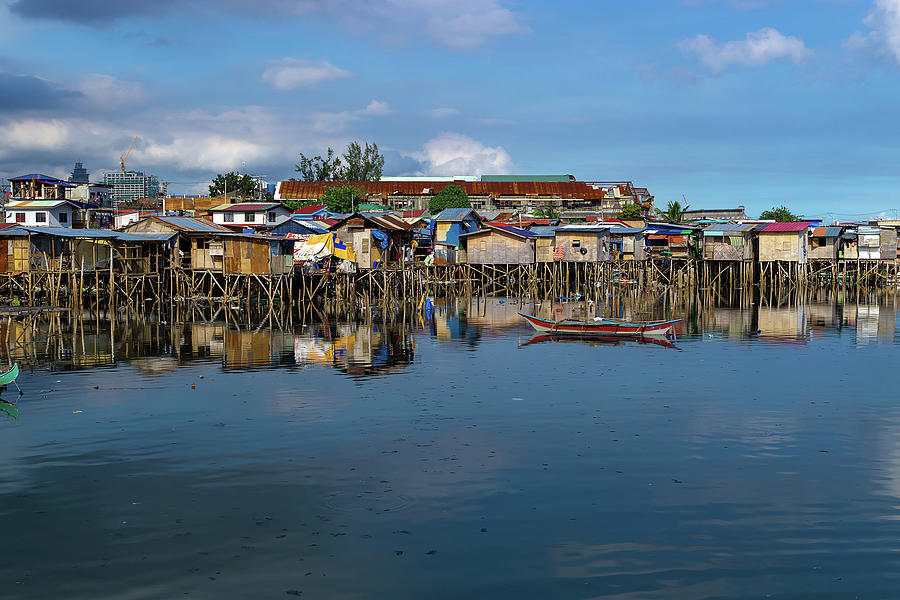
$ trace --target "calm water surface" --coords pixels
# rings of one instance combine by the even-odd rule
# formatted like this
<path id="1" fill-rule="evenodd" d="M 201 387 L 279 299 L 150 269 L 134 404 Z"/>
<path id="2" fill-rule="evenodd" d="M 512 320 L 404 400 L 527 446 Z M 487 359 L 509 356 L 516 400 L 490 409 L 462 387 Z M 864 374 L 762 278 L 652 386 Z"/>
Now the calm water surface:
<path id="1" fill-rule="evenodd" d="M 675 348 L 637 343 L 538 342 L 515 314 L 519 307 L 493 299 L 484 304 L 439 309 L 432 320 L 410 326 L 343 322 L 278 328 L 207 324 L 40 322 L 34 329 L 3 325 L 10 353 L 24 368 L 18 421 L 0 414 L 1 598 L 555 598 L 900 598 L 900 413 L 896 383 L 900 364 L 895 305 L 836 301 L 777 308 L 711 308 L 688 313 Z M 560 315 L 575 306 L 541 306 Z"/>

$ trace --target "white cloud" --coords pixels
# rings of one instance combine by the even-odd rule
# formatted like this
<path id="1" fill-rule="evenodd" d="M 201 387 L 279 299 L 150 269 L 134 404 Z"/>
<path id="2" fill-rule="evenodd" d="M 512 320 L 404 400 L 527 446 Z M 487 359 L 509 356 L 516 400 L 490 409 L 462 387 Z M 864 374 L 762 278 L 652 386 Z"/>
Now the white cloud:
<path id="1" fill-rule="evenodd" d="M 843 47 L 848 51 L 859 54 L 867 54 L 882 59 L 887 58 L 891 62 L 900 64 L 900 0 L 876 0 L 874 6 L 863 22 L 869 27 L 869 33 L 856 32 L 843 42 Z"/>
<path id="2" fill-rule="evenodd" d="M 482 45 L 492 38 L 504 35 L 521 35 L 530 32 L 529 28 L 522 23 L 518 15 L 493 0 L 479 0 L 468 2 L 455 2 L 426 0 L 420 3 L 426 7 L 441 8 L 445 7 L 450 10 L 436 14 L 429 10 L 425 10 L 429 16 L 427 30 L 437 40 L 448 46 L 467 49 Z"/>
<path id="3" fill-rule="evenodd" d="M 444 132 L 425 143 L 421 152 L 410 154 L 425 165 L 425 170 L 420 174 L 438 176 L 496 174 L 511 173 L 514 169 L 514 162 L 503 147 L 489 147 L 474 139 L 457 133 Z"/>
<path id="4" fill-rule="evenodd" d="M 258 144 L 239 138 L 213 134 L 179 133 L 171 141 L 164 143 L 150 140 L 132 154 L 135 162 L 152 167 L 177 165 L 186 169 L 225 171 L 239 167 L 242 163 L 258 162 L 271 158 L 273 152 L 269 146 Z"/>
<path id="5" fill-rule="evenodd" d="M 300 60 L 288 57 L 282 59 L 269 61 L 268 66 L 262 76 L 262 80 L 280 90 L 292 90 L 300 88 L 312 88 L 324 82 L 349 77 L 353 74 L 338 67 L 327 61 L 316 61 Z"/>
<path id="6" fill-rule="evenodd" d="M 443 119 L 455 117 L 460 115 L 459 109 L 448 107 L 443 108 L 437 108 L 423 111 L 424 115 L 434 119 Z"/>
<path id="7" fill-rule="evenodd" d="M 111 76 L 102 74 L 91 74 L 82 78 L 77 88 L 91 104 L 93 108 L 109 109 L 124 108 L 130 108 L 143 101 L 146 96 L 144 88 L 139 84 L 121 80 Z"/>
<path id="8" fill-rule="evenodd" d="M 388 103 L 374 99 L 365 108 L 356 110 L 336 112 L 320 112 L 312 114 L 312 127 L 315 131 L 327 133 L 336 133 L 344 130 L 352 123 L 368 117 L 386 116 L 393 112 Z"/>
<path id="9" fill-rule="evenodd" d="M 774 28 L 763 28 L 758 31 L 748 33 L 744 40 L 727 41 L 723 45 L 706 35 L 700 35 L 681 42 L 678 47 L 685 53 L 696 56 L 707 69 L 714 73 L 721 73 L 734 64 L 748 66 L 759 66 L 775 60 L 788 59 L 797 64 L 810 57 L 812 53 L 799 38 L 782 34 Z"/>

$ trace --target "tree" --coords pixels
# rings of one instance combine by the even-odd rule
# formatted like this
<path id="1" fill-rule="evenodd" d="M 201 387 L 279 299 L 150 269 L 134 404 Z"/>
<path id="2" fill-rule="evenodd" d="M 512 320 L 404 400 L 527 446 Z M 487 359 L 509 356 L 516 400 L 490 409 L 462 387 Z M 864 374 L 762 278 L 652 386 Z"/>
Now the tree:
<path id="1" fill-rule="evenodd" d="M 547 206 L 548 207 L 539 207 L 533 211 L 533 215 L 537 218 L 554 219 L 560 219 L 560 214 L 551 207 Z"/>
<path id="2" fill-rule="evenodd" d="M 430 200 L 428 208 L 431 214 L 435 215 L 447 208 L 471 208 L 471 204 L 465 191 L 459 185 L 447 185 Z"/>
<path id="3" fill-rule="evenodd" d="M 210 196 L 218 196 L 226 193 L 239 195 L 244 198 L 254 196 L 258 186 L 257 180 L 247 175 L 240 175 L 232 171 L 225 174 L 218 174 L 209 187 Z"/>
<path id="4" fill-rule="evenodd" d="M 310 158 L 301 153 L 299 163 L 295 166 L 295 170 L 301 173 L 301 176 L 304 181 L 329 181 L 341 179 L 341 159 L 335 155 L 334 150 L 329 147 L 324 158 L 318 155 Z"/>
<path id="5" fill-rule="evenodd" d="M 341 170 L 342 179 L 348 181 L 375 181 L 380 180 L 385 160 L 379 152 L 377 144 L 370 144 L 366 141 L 364 150 L 357 141 L 349 144 L 343 157 L 344 166 Z"/>
<path id="6" fill-rule="evenodd" d="M 357 141 L 349 143 L 343 157 L 338 157 L 333 149 L 329 147 L 324 157 L 317 155 L 310 158 L 301 153 L 299 162 L 294 169 L 301 174 L 301 178 L 305 181 L 378 181 L 381 177 L 385 160 L 379 152 L 377 144 L 365 142 L 364 148 Z"/>
<path id="7" fill-rule="evenodd" d="M 760 216 L 760 220 L 774 220 L 777 222 L 788 222 L 799 221 L 802 217 L 802 215 L 798 215 L 791 212 L 786 206 L 782 205 L 762 212 Z"/>
<path id="8" fill-rule="evenodd" d="M 642 219 L 642 210 L 640 206 L 636 204 L 626 204 L 622 209 L 617 215 L 617 218 L 634 220 L 635 219 Z"/>
<path id="9" fill-rule="evenodd" d="M 667 220 L 673 223 L 678 223 L 682 222 L 685 213 L 688 209 L 690 205 L 681 206 L 678 200 L 668 202 L 666 211 L 662 214 Z"/>
<path id="10" fill-rule="evenodd" d="M 365 201 L 365 195 L 363 191 L 357 188 L 349 186 L 331 187 L 326 188 L 321 198 L 320 203 L 325 204 L 328 211 L 339 213 L 349 213 L 353 212 L 358 204 Z"/>

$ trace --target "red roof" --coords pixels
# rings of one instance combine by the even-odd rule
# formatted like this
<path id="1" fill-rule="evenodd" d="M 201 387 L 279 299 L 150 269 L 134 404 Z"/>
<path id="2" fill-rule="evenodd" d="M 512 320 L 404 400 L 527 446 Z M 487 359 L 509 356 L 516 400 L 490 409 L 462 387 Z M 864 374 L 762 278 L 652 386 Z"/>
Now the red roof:
<path id="1" fill-rule="evenodd" d="M 299 209 L 295 210 L 293 214 L 307 215 L 316 213 L 326 208 L 326 205 L 322 204 L 323 205 L 311 205 L 300 207 Z"/>
<path id="2" fill-rule="evenodd" d="M 403 218 L 418 218 L 424 216 L 422 215 L 426 212 L 423 208 L 422 210 L 404 210 L 402 214 Z"/>
<path id="3" fill-rule="evenodd" d="M 764 232 L 797 232 L 804 231 L 809 228 L 809 226 L 813 224 L 812 222 L 777 222 L 766 225 L 761 231 Z"/>

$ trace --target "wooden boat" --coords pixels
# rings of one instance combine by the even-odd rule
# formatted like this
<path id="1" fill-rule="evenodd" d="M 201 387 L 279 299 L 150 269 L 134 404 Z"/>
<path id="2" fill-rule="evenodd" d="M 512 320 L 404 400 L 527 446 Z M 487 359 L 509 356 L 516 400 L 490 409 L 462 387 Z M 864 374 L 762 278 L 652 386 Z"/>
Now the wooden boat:
<path id="1" fill-rule="evenodd" d="M 624 337 L 665 336 L 680 319 L 665 321 L 630 322 L 599 318 L 592 321 L 580 321 L 572 319 L 557 321 L 541 318 L 523 313 L 518 313 L 524 318 L 539 332 L 560 335 L 596 335 Z"/>
<path id="2" fill-rule="evenodd" d="M 9 370 L 1 374 L 0 375 L 0 386 L 4 386 L 15 381 L 17 379 L 19 372 L 18 364 L 16 362 Z"/>

